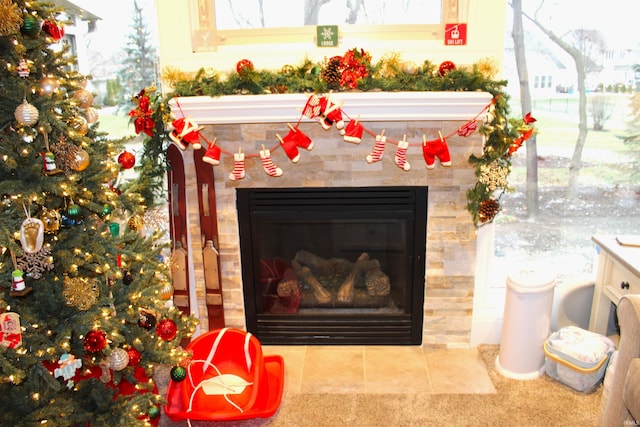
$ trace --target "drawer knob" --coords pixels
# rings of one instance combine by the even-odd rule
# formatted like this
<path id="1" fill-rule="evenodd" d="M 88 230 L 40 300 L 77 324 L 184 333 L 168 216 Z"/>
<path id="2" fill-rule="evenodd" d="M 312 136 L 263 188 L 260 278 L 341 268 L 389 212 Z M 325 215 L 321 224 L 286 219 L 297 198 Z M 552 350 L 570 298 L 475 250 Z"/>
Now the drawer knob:
<path id="1" fill-rule="evenodd" d="M 629 289 L 630 285 L 629 282 L 622 281 L 620 285 L 621 289 Z"/>

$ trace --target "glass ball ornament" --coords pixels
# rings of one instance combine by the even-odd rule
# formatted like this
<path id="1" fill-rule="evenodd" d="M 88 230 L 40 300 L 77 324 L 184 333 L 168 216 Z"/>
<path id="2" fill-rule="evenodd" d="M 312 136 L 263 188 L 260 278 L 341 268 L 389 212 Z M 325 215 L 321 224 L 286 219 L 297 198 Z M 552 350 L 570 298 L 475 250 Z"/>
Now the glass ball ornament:
<path id="1" fill-rule="evenodd" d="M 170 376 L 172 380 L 176 382 L 180 382 L 186 379 L 187 374 L 187 370 L 182 366 L 174 366 L 170 371 Z"/>
<path id="2" fill-rule="evenodd" d="M 20 125 L 27 126 L 33 125 L 37 123 L 39 118 L 39 113 L 36 107 L 29 103 L 25 100 L 15 109 L 14 116 Z"/>
<path id="3" fill-rule="evenodd" d="M 85 113 L 85 117 L 88 123 L 92 124 L 98 121 L 99 117 L 99 113 L 97 109 L 93 107 L 90 107 L 86 109 Z"/>
<path id="4" fill-rule="evenodd" d="M 73 131 L 82 136 L 86 135 L 89 129 L 88 123 L 87 119 L 81 116 L 75 116 L 68 121 L 69 125 Z"/>
<path id="5" fill-rule="evenodd" d="M 141 359 L 141 353 L 135 348 L 130 348 L 126 350 L 129 357 L 129 366 L 136 366 L 140 363 Z"/>
<path id="6" fill-rule="evenodd" d="M 158 322 L 156 328 L 156 332 L 160 338 L 165 341 L 169 341 L 176 337 L 177 333 L 177 326 L 175 322 L 171 319 L 163 319 Z"/>
<path id="7" fill-rule="evenodd" d="M 127 367 L 129 363 L 129 355 L 127 351 L 121 348 L 114 348 L 107 360 L 110 368 L 116 371 L 120 371 Z"/>
<path id="8" fill-rule="evenodd" d="M 160 415 L 160 408 L 159 410 L 158 406 L 151 406 L 148 411 L 147 414 L 150 419 L 154 419 L 159 417 Z"/>
<path id="9" fill-rule="evenodd" d="M 138 325 L 143 328 L 147 330 L 149 330 L 153 328 L 156 324 L 156 317 L 151 313 L 144 311 L 142 311 L 139 316 L 138 319 Z"/>
<path id="10" fill-rule="evenodd" d="M 41 96 L 51 96 L 59 90 L 60 86 L 60 81 L 55 78 L 51 77 L 46 77 L 40 80 L 40 88 L 39 92 Z"/>
<path id="11" fill-rule="evenodd" d="M 82 108 L 88 108 L 92 106 L 94 99 L 92 93 L 86 89 L 82 88 L 73 93 L 73 100 Z"/>
<path id="12" fill-rule="evenodd" d="M 174 293 L 174 289 L 171 283 L 169 282 L 165 282 L 159 292 L 160 296 L 161 299 L 166 301 L 171 299 L 172 298 Z"/>
<path id="13" fill-rule="evenodd" d="M 141 231 L 144 226 L 144 220 L 142 216 L 138 214 L 133 214 L 128 221 L 128 227 L 133 231 L 137 232 Z"/>
<path id="14" fill-rule="evenodd" d="M 70 164 L 71 169 L 77 172 L 81 172 L 85 170 L 89 166 L 90 162 L 89 154 L 83 149 L 79 148 L 75 153 L 72 160 Z"/>
<path id="15" fill-rule="evenodd" d="M 80 207 L 74 203 L 72 203 L 66 208 L 66 213 L 69 218 L 75 219 L 79 217 L 80 215 Z"/>
<path id="16" fill-rule="evenodd" d="M 136 159 L 134 154 L 125 150 L 118 156 L 117 160 L 120 165 L 121 165 L 122 169 L 131 169 L 135 164 Z"/>
<path id="17" fill-rule="evenodd" d="M 88 352 L 93 353 L 99 352 L 105 348 L 107 344 L 106 335 L 102 330 L 90 330 L 86 335 L 84 339 L 84 347 Z"/>
<path id="18" fill-rule="evenodd" d="M 451 71 L 456 69 L 456 68 L 455 64 L 451 61 L 445 61 L 440 64 L 438 71 L 439 75 L 443 77 Z"/>
<path id="19" fill-rule="evenodd" d="M 21 28 L 21 32 L 25 35 L 30 36 L 28 37 L 33 37 L 37 36 L 40 32 L 41 28 L 40 22 L 34 15 L 30 14 L 26 14 L 23 18 L 23 24 Z"/>
<path id="20" fill-rule="evenodd" d="M 48 34 L 56 41 L 61 40 L 65 33 L 64 27 L 51 20 L 46 19 L 42 25 L 42 29 Z"/>
<path id="21" fill-rule="evenodd" d="M 241 59 L 236 65 L 236 70 L 239 75 L 244 76 L 248 74 L 250 72 L 254 70 L 254 66 L 252 62 L 250 60 L 246 59 Z"/>

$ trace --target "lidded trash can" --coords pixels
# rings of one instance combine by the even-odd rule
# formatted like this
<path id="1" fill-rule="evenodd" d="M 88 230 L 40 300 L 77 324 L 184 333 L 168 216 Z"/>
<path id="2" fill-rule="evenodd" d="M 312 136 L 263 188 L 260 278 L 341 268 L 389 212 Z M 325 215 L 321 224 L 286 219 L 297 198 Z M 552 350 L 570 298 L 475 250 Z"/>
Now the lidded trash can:
<path id="1" fill-rule="evenodd" d="M 539 264 L 532 264 L 515 269 L 507 275 L 506 283 L 507 287 L 499 353 L 496 359 L 496 369 L 503 375 L 510 378 L 523 380 L 539 378 L 545 371 L 545 361 L 544 344 L 550 333 L 550 321 L 553 301 L 554 289 L 556 282 L 555 276 L 549 269 Z"/>

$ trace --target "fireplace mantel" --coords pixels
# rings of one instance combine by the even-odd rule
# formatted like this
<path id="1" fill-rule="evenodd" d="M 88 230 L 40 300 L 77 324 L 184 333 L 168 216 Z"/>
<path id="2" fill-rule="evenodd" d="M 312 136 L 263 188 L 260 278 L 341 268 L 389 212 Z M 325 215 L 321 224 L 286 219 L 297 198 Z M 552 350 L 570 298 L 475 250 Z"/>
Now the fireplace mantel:
<path id="1" fill-rule="evenodd" d="M 342 92 L 329 95 L 334 102 L 344 102 L 343 111 L 353 118 L 358 117 L 362 122 L 381 121 L 413 121 L 417 120 L 466 121 L 476 118 L 490 102 L 492 98 L 491 94 L 484 92 L 452 92 Z M 171 100 L 172 113 L 177 117 L 187 117 L 202 125 L 234 124 L 245 123 L 283 123 L 296 121 L 309 96 L 308 94 L 269 94 L 252 96 L 242 95 L 223 96 L 217 98 L 205 96 L 180 98 Z M 304 116 L 302 121 L 312 121 Z"/>
<path id="2" fill-rule="evenodd" d="M 245 320 L 236 193 L 237 188 L 413 186 L 428 187 L 428 199 L 423 340 L 422 345 L 432 347 L 451 347 L 468 346 L 471 341 L 472 318 L 476 272 L 478 233 L 466 208 L 466 192 L 476 184 L 475 168 L 469 162 L 470 155 L 482 155 L 483 137 L 478 131 L 466 137 L 455 134 L 461 126 L 473 120 L 481 122 L 493 96 L 484 92 L 339 92 L 331 95 L 334 102 L 342 102 L 346 119 L 359 119 L 371 133 L 364 136 L 360 144 L 345 142 L 335 126 L 326 131 L 316 121 L 300 115 L 310 94 L 286 94 L 175 98 L 170 101 L 174 118 L 186 117 L 203 126 L 202 135 L 209 140 L 216 139 L 224 154 L 219 165 L 213 167 L 220 273 L 226 326 L 245 328 Z M 205 302 L 203 248 L 198 202 L 202 191 L 197 184 L 193 164 L 196 153 L 190 148 L 180 152 L 184 161 L 186 198 L 188 208 L 187 219 L 190 277 L 196 288 L 190 291 L 192 311 L 206 324 L 207 308 Z M 311 151 L 300 149 L 300 161 L 292 164 L 278 144 L 277 135 L 288 132 L 286 123 L 295 124 L 300 119 L 300 129 L 315 142 Z M 365 160 L 375 144 L 372 135 L 382 132 L 391 140 L 401 140 L 405 135 L 410 144 L 405 158 L 412 164 L 409 171 L 401 169 L 394 162 L 395 146 L 390 142 L 380 161 L 370 164 Z M 422 138 L 436 139 L 439 134 L 448 135 L 446 142 L 451 155 L 451 167 L 446 167 L 438 162 L 430 169 L 426 167 L 421 147 Z M 257 154 L 262 146 L 275 147 L 272 151 L 273 161 L 285 172 L 279 177 L 268 176 L 263 169 Z M 233 155 L 240 149 L 247 154 L 245 178 L 237 180 L 228 179 L 234 167 Z"/>

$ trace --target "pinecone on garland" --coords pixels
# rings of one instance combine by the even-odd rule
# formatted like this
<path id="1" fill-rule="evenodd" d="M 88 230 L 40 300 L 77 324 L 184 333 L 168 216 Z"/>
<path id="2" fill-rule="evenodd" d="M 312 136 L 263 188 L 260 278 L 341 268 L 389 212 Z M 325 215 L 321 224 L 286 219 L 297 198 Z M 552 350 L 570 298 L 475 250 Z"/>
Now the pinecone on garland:
<path id="1" fill-rule="evenodd" d="M 325 82 L 330 89 L 339 89 L 342 72 L 342 57 L 338 56 L 335 56 L 327 60 L 326 59 L 320 76 L 321 80 Z"/>
<path id="2" fill-rule="evenodd" d="M 483 201 L 482 200 L 479 210 L 478 214 L 478 218 L 481 223 L 487 223 L 493 221 L 500 209 L 500 205 L 498 201 L 494 199 L 487 199 Z"/>

